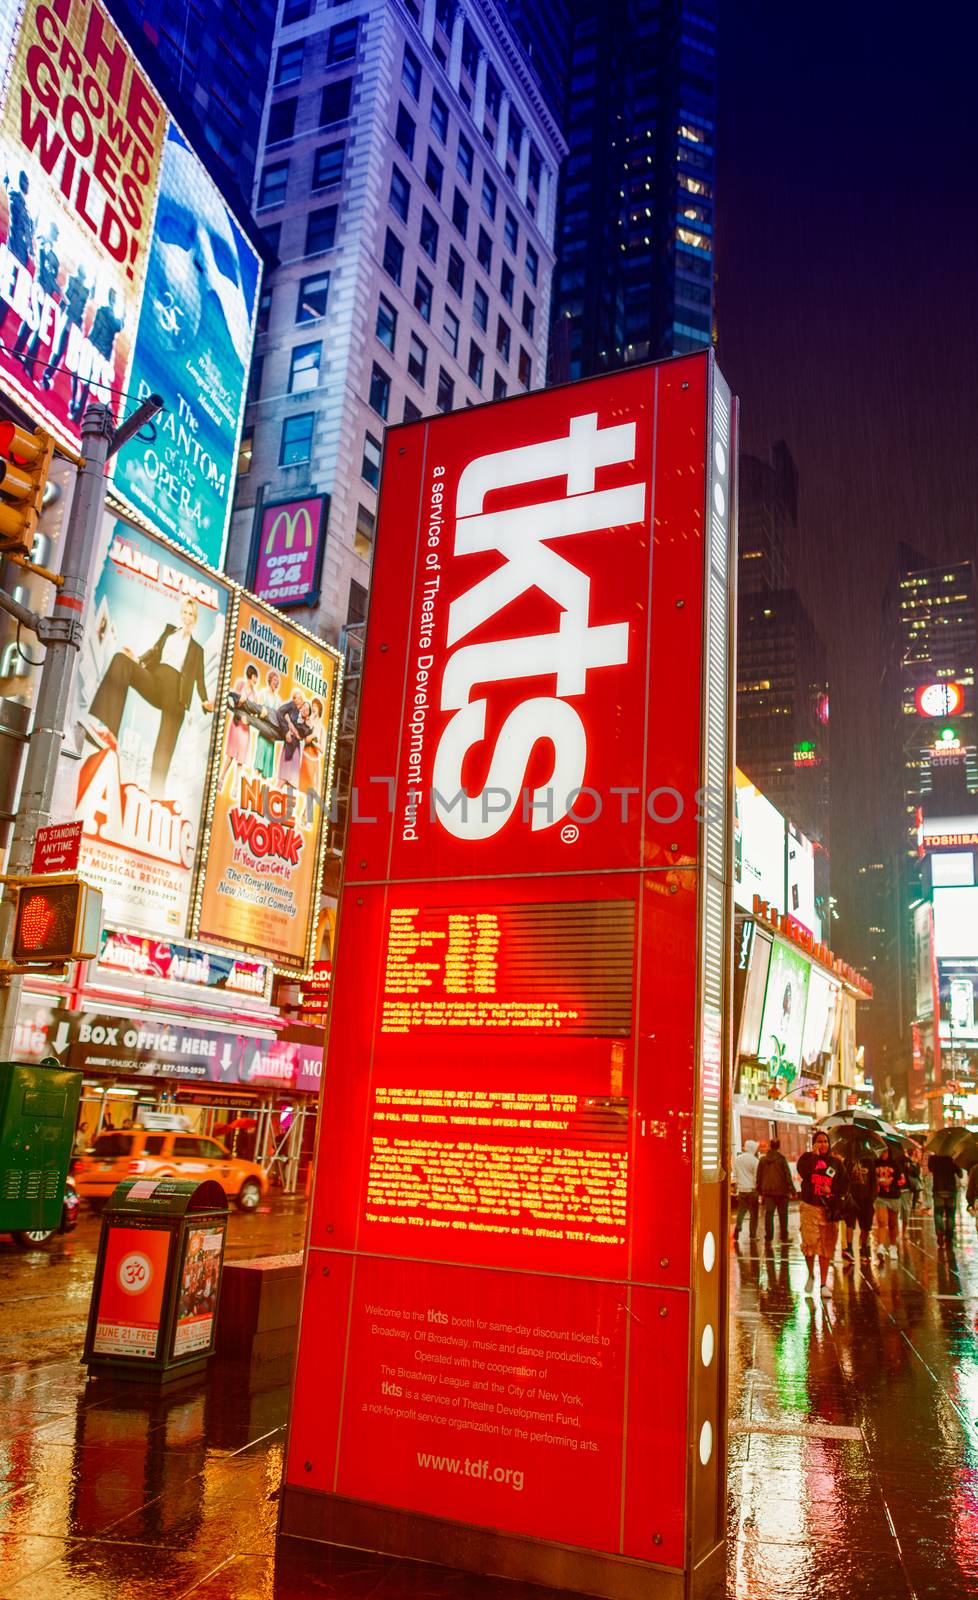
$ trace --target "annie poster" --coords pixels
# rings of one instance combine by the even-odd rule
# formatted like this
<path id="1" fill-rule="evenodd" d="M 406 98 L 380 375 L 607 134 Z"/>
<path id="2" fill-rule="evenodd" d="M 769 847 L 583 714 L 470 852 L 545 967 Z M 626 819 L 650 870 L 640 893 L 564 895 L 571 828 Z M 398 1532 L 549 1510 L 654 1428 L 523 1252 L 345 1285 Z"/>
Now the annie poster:
<path id="1" fill-rule="evenodd" d="M 257 954 L 286 970 L 302 971 L 313 957 L 335 735 L 333 720 L 339 657 L 330 647 L 241 596 L 232 641 L 228 694 L 218 746 L 212 768 L 209 804 L 210 830 L 201 850 L 201 873 L 191 937 Z"/>
<path id="2" fill-rule="evenodd" d="M 0 116 L 0 384 L 69 446 L 78 446 L 81 416 L 89 400 L 110 404 L 117 421 L 145 274 L 167 114 L 99 0 L 28 0 L 22 11 L 5 0 L 0 5 L 0 59 L 5 69 Z"/>
<path id="3" fill-rule="evenodd" d="M 182 937 L 185 933 L 226 630 L 230 588 L 213 574 L 120 518 L 106 518 L 107 549 L 96 588 L 78 671 L 78 696 L 72 737 L 77 759 L 62 760 L 59 816 L 83 821 L 80 875 L 103 891 L 105 923 L 156 936 Z"/>

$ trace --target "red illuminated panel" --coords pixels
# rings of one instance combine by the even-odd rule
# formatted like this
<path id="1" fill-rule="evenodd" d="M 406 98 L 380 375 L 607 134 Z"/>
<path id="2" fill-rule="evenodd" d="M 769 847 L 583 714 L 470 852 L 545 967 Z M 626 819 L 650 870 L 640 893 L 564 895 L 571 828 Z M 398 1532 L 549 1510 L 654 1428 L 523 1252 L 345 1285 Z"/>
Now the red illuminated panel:
<path id="1" fill-rule="evenodd" d="M 962 710 L 964 703 L 964 690 L 960 684 L 953 682 L 939 682 L 922 686 L 916 691 L 915 702 L 919 714 L 926 717 L 937 718 L 955 714 Z"/>
<path id="2" fill-rule="evenodd" d="M 22 890 L 19 898 L 14 941 L 14 960 L 23 960 L 42 957 L 53 960 L 60 956 L 68 956 L 73 950 L 81 886 L 78 882 L 46 888 Z"/>

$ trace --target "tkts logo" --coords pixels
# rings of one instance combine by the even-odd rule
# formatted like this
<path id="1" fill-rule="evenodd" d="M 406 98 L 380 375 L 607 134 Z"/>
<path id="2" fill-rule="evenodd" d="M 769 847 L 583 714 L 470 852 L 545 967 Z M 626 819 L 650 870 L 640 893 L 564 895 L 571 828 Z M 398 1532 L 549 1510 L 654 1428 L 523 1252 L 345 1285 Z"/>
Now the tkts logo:
<path id="1" fill-rule="evenodd" d="M 553 827 L 563 819 L 587 780 L 588 732 L 582 711 L 593 673 L 626 666 L 629 656 L 629 623 L 624 620 L 594 624 L 592 608 L 592 574 L 581 562 L 582 550 L 565 542 L 642 521 L 648 485 L 640 479 L 619 487 L 595 488 L 598 469 L 633 463 L 636 453 L 636 423 L 599 427 L 596 412 L 572 417 L 563 436 L 482 456 L 463 468 L 455 495 L 452 551 L 457 561 L 496 554 L 504 560 L 450 601 L 447 623 L 448 655 L 438 692 L 438 710 L 451 714 L 438 739 L 432 770 L 432 812 L 446 832 L 463 841 L 486 840 L 499 832 L 516 813 L 534 832 Z M 548 631 L 524 632 L 517 619 L 543 597 L 553 618 Z M 492 733 L 491 710 L 494 696 L 505 697 L 510 709 Z M 437 561 L 428 555 L 425 588 L 435 594 L 440 584 Z M 542 775 L 537 747 L 550 747 L 549 772 Z M 539 485 L 560 486 L 564 492 L 541 500 Z M 615 562 L 615 550 L 605 544 L 600 558 L 605 568 Z M 526 500 L 519 504 L 519 488 L 526 487 Z M 513 692 L 525 691 L 513 706 Z"/>

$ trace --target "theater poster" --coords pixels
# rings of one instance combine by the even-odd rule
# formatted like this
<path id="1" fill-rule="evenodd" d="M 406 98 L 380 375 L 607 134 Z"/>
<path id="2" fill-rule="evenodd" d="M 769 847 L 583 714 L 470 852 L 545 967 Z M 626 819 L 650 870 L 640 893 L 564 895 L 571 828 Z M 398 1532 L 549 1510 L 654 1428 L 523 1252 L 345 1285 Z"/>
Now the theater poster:
<path id="1" fill-rule="evenodd" d="M 121 518 L 107 515 L 103 532 L 105 550 L 78 667 L 76 700 L 59 777 L 58 820 L 80 819 L 84 828 L 79 872 L 103 892 L 105 924 L 176 939 L 185 934 L 227 623 L 231 587 L 214 574 Z"/>
<path id="2" fill-rule="evenodd" d="M 334 713 L 341 659 L 336 651 L 275 613 L 241 595 L 234 624 L 225 698 L 209 782 L 206 835 L 203 841 L 191 929 L 192 937 L 258 955 L 286 971 L 304 971 L 313 960 L 335 743 Z"/>

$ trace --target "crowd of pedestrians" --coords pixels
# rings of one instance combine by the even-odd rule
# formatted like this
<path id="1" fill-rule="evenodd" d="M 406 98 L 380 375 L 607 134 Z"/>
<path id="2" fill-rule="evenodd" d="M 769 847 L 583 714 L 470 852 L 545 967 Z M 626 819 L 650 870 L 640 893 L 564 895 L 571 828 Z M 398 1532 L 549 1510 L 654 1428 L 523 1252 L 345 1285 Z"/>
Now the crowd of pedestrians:
<path id="1" fill-rule="evenodd" d="M 733 1181 L 736 1192 L 734 1239 L 737 1244 L 746 1218 L 752 1239 L 759 1238 L 762 1204 L 765 1245 L 773 1245 L 776 1220 L 782 1245 L 788 1241 L 788 1202 L 798 1198 L 800 1243 L 807 1267 L 806 1295 L 816 1294 L 816 1262 L 818 1266 L 818 1294 L 831 1297 L 830 1270 L 842 1235 L 841 1257 L 846 1267 L 855 1264 L 857 1239 L 859 1258 L 864 1266 L 898 1260 L 900 1239 L 913 1213 L 925 1198 L 925 1179 L 929 1177 L 932 1191 L 934 1224 L 939 1250 L 952 1250 L 961 1187 L 965 1184 L 967 1204 L 978 1222 L 978 1164 L 966 1173 L 949 1154 L 926 1155 L 885 1141 L 885 1150 L 872 1151 L 857 1140 L 833 1152 L 827 1131 L 816 1128 L 809 1149 L 796 1161 L 797 1184 L 777 1138 L 766 1141 L 747 1140 L 733 1163 Z"/>

